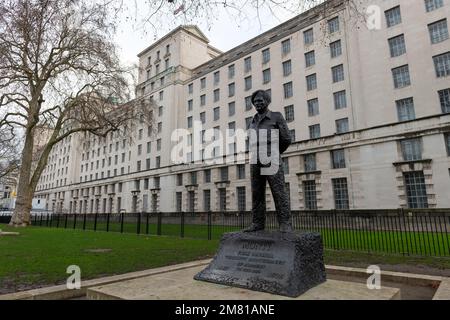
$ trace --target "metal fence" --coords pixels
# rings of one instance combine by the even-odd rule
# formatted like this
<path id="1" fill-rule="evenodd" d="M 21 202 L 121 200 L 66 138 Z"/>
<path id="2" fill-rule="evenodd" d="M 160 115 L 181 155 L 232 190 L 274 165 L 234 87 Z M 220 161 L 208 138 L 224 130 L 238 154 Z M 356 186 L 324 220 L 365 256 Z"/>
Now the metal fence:
<path id="1" fill-rule="evenodd" d="M 311 231 L 321 233 L 325 248 L 337 250 L 348 250 L 372 253 L 372 252 L 418 256 L 450 257 L 450 210 L 391 210 L 341 211 L 331 210 L 329 211 L 294 211 L 292 215 L 294 230 L 299 231 Z M 32 225 L 44 227 L 127 233 L 162 236 L 172 236 L 212 240 L 220 239 L 224 233 L 238 231 L 243 229 L 251 224 L 252 216 L 250 212 L 233 212 L 219 213 L 215 212 L 199 213 L 123 213 L 111 214 L 37 214 L 32 216 Z M 278 226 L 275 212 L 268 212 L 266 225 L 268 230 L 276 230 Z M 5 217 L 0 217 L 0 223 L 7 223 Z"/>

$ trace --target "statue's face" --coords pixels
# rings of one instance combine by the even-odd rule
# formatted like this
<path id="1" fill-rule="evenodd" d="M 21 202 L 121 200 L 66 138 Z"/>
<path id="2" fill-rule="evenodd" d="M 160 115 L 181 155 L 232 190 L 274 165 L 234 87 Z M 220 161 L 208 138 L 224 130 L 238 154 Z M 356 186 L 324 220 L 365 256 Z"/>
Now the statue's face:
<path id="1" fill-rule="evenodd" d="M 253 102 L 254 105 L 258 113 L 264 113 L 268 106 L 268 104 L 263 95 L 261 94 L 257 94 Z"/>

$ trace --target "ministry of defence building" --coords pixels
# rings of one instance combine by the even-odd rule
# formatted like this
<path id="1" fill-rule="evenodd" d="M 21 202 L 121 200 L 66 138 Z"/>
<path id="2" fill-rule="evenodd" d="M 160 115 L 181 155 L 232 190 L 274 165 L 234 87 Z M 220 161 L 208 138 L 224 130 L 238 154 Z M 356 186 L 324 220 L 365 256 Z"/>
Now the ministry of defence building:
<path id="1" fill-rule="evenodd" d="M 250 170 L 248 160 L 234 163 L 215 163 L 195 162 L 191 152 L 183 164 L 174 162 L 171 156 L 176 141 L 172 141 L 172 133 L 178 129 L 189 130 L 188 145 L 204 141 L 203 134 L 194 133 L 194 125 L 201 122 L 204 130 L 213 128 L 220 131 L 246 129 L 255 113 L 249 97 L 257 89 L 267 90 L 272 96 L 271 110 L 281 112 L 287 121 L 294 142 L 283 156 L 286 175 L 286 186 L 293 210 L 428 208 L 450 208 L 450 42 L 448 28 L 450 13 L 450 0 L 372 0 L 379 15 L 379 28 L 369 28 L 355 17 L 354 12 L 339 1 L 330 0 L 227 52 L 222 52 L 209 45 L 209 41 L 197 26 L 182 26 L 171 32 L 139 54 L 140 69 L 137 95 L 153 101 L 157 106 L 153 112 L 154 126 L 138 123 L 133 140 L 112 134 L 105 139 L 92 136 L 72 136 L 54 148 L 37 190 L 37 200 L 49 210 L 74 213 L 107 212 L 191 212 L 251 210 Z M 267 205 L 269 210 L 276 209 L 267 186 Z M 223 149 L 232 154 L 234 145 L 224 145 Z"/>

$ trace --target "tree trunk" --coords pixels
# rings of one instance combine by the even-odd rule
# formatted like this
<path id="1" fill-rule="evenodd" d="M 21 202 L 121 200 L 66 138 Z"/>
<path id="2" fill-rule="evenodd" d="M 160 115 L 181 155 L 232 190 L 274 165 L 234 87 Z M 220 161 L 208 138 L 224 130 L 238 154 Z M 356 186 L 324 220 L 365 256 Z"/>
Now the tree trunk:
<path id="1" fill-rule="evenodd" d="M 30 181 L 32 166 L 34 144 L 33 129 L 27 129 L 26 132 L 24 148 L 22 154 L 19 181 L 17 189 L 17 198 L 13 215 L 10 222 L 10 226 L 20 227 L 24 227 L 31 224 L 31 214 L 33 194 L 32 185 L 31 187 Z"/>

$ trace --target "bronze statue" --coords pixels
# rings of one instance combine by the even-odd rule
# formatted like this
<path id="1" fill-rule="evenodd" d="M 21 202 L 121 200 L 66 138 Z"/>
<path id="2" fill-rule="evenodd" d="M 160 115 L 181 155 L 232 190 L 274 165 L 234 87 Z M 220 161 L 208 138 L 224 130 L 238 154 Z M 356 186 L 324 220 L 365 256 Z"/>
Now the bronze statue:
<path id="1" fill-rule="evenodd" d="M 258 90 L 252 96 L 252 102 L 258 112 L 253 119 L 248 129 L 250 134 L 250 147 L 252 148 L 251 175 L 253 224 L 243 232 L 253 232 L 260 231 L 265 229 L 266 214 L 266 184 L 268 180 L 275 203 L 278 221 L 281 232 L 293 232 L 289 200 L 285 186 L 285 179 L 284 170 L 282 164 L 281 154 L 285 152 L 291 143 L 291 137 L 286 121 L 281 113 L 277 112 L 273 112 L 268 109 L 271 102 L 271 98 L 269 94 L 262 90 Z M 264 162 L 265 152 L 270 162 Z M 276 168 L 271 172 L 268 168 Z"/>

